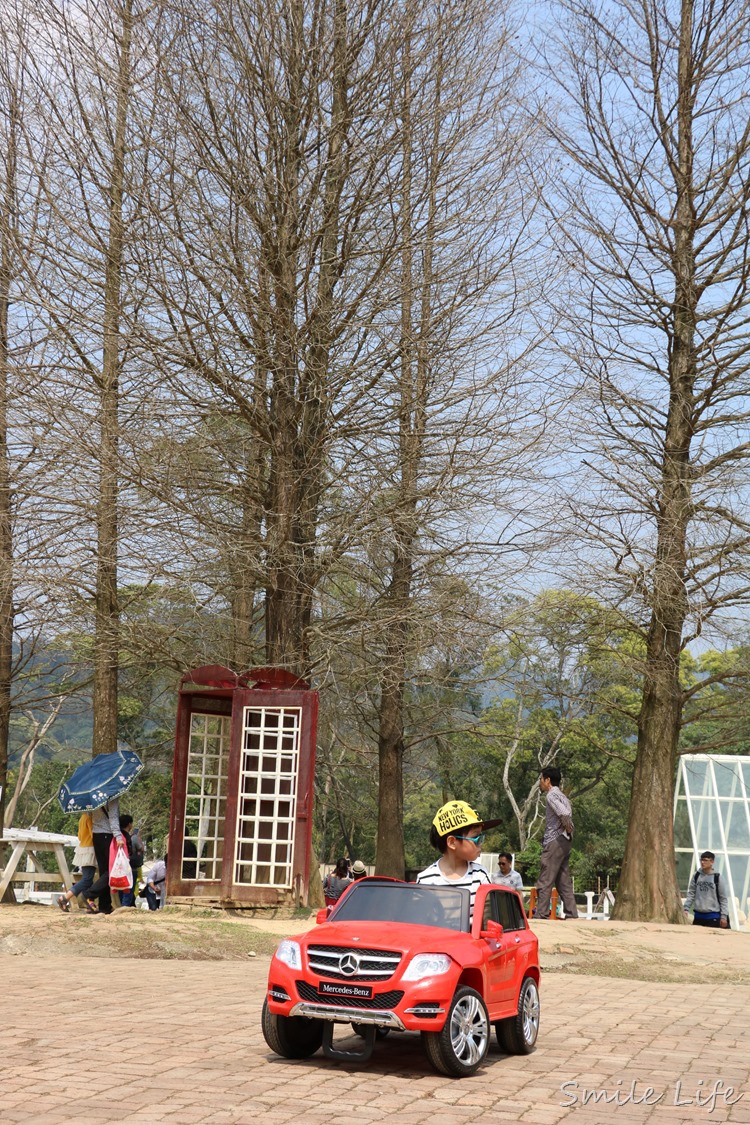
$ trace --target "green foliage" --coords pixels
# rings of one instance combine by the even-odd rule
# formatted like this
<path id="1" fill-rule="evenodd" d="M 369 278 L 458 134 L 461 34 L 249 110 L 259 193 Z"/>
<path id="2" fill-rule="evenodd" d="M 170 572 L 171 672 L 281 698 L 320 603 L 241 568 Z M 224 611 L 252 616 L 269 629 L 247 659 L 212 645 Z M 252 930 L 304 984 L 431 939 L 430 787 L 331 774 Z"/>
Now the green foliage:
<path id="1" fill-rule="evenodd" d="M 711 649 L 695 658 L 685 653 L 681 662 L 681 682 L 684 690 L 689 693 L 684 709 L 683 722 L 679 748 L 682 752 L 744 754 L 750 753 L 750 646 L 743 644 L 720 653 Z"/>
<path id="2" fill-rule="evenodd" d="M 140 828 L 145 842 L 147 858 L 162 857 L 167 849 L 168 838 L 172 780 L 171 772 L 146 768 L 139 776 L 129 791 L 120 798 L 120 810 L 133 816 L 135 826 Z"/>
<path id="3" fill-rule="evenodd" d="M 571 850 L 570 869 L 575 879 L 576 891 L 598 890 L 608 885 L 616 886 L 624 852 L 625 838 L 623 833 L 609 838 L 604 836 L 589 836 L 583 851 L 575 847 Z"/>
<path id="4" fill-rule="evenodd" d="M 79 815 L 63 814 L 56 797 L 60 786 L 67 776 L 84 760 L 84 755 L 61 754 L 51 759 L 38 761 L 33 767 L 30 780 L 19 800 L 13 826 L 22 828 L 36 827 L 43 831 L 56 832 L 66 834 L 75 834 Z M 16 777 L 12 775 L 11 792 L 15 784 Z"/>
<path id="5" fill-rule="evenodd" d="M 539 875 L 541 856 L 541 842 L 536 839 L 531 839 L 524 850 L 515 854 L 515 867 L 522 874 L 524 885 L 529 886 L 535 884 Z"/>
<path id="6" fill-rule="evenodd" d="M 574 804 L 576 832 L 571 864 L 579 891 L 617 880 L 623 849 L 630 793 L 643 644 L 639 635 L 622 630 L 619 619 L 592 599 L 557 590 L 532 600 L 505 603 L 506 629 L 490 648 L 462 642 L 424 643 L 406 688 L 404 828 L 406 868 L 421 869 L 436 858 L 427 838 L 435 809 L 452 796 L 469 801 L 482 816 L 503 818 L 486 845 L 488 851 L 511 850 L 527 884 L 537 879 L 544 806 L 536 785 L 541 761 L 550 753 L 563 770 L 564 787 Z M 121 803 L 152 843 L 153 854 L 164 854 L 169 826 L 176 690 L 181 668 L 212 660 L 225 661 L 219 618 L 200 621 L 186 591 L 132 587 L 121 591 L 125 607 L 119 705 L 119 736 L 141 753 L 147 767 Z M 330 654 L 331 675 L 322 692 L 316 775 L 314 845 L 326 863 L 345 851 L 369 864 L 375 861 L 378 807 L 377 732 L 379 633 L 371 630 L 349 638 Z M 78 687 L 39 748 L 30 783 L 19 804 L 15 824 L 66 833 L 75 833 L 77 818 L 62 815 L 55 797 L 61 780 L 90 755 L 91 717 L 86 682 L 89 642 L 83 634 L 54 639 L 30 664 L 25 686 L 28 699 L 42 700 L 52 687 L 77 679 Z M 689 694 L 680 748 L 687 751 L 750 752 L 750 644 L 682 658 L 682 685 Z M 347 572 L 323 583 L 326 612 L 362 613 L 362 591 Z M 19 708 L 11 720 L 15 767 L 10 773 L 8 792 L 13 793 L 19 753 L 32 732 L 32 720 Z M 446 579 L 435 580 L 435 598 L 451 602 L 460 617 L 471 591 Z M 519 827 L 503 778 L 507 763 L 510 790 L 518 804 L 530 798 L 525 824 L 530 836 L 523 850 L 519 848 Z M 44 703 L 33 714 L 43 716 Z"/>
<path id="7" fill-rule="evenodd" d="M 583 803 L 611 772 L 617 776 L 615 808 L 620 819 L 626 814 L 630 766 L 633 756 L 635 729 L 631 713 L 638 687 L 628 650 L 629 635 L 622 633 L 619 620 L 592 599 L 557 591 L 515 607 L 509 639 L 491 649 L 486 666 L 492 689 L 478 723 L 470 733 L 453 739 L 454 768 L 478 794 L 480 806 L 504 817 L 510 846 L 517 851 L 528 833 L 537 835 L 543 826 L 537 786 L 541 766 L 554 763 L 564 771 L 566 793 Z M 510 792 L 520 809 L 521 824 L 514 812 Z"/>

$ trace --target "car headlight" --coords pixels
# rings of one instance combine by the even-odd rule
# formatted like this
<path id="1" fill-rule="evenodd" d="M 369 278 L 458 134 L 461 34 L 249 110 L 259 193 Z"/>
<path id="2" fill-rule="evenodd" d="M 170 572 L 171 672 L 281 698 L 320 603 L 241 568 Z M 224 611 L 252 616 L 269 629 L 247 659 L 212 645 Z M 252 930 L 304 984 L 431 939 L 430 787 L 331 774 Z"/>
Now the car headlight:
<path id="1" fill-rule="evenodd" d="M 302 967 L 300 946 L 297 942 L 286 939 L 281 942 L 276 951 L 275 957 L 294 970 L 301 970 Z"/>
<path id="2" fill-rule="evenodd" d="M 414 957 L 403 974 L 402 980 L 420 980 L 424 978 L 444 974 L 450 970 L 451 964 L 451 958 L 443 954 L 432 953 L 434 954 L 421 954 Z"/>

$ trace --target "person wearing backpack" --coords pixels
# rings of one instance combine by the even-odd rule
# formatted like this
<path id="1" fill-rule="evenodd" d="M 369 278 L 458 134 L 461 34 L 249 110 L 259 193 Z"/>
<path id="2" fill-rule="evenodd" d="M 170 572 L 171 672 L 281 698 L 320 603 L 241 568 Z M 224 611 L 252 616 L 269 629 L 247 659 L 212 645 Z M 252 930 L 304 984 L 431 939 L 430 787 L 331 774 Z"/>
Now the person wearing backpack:
<path id="1" fill-rule="evenodd" d="M 686 915 L 693 908 L 693 925 L 717 928 L 729 928 L 728 905 L 728 898 L 724 881 L 720 873 L 714 871 L 713 866 L 716 854 L 708 850 L 702 853 L 700 857 L 701 869 L 695 872 L 690 882 L 684 906 Z"/>
<path id="2" fill-rule="evenodd" d="M 122 834 L 125 839 L 127 848 L 129 861 L 133 877 L 133 883 L 130 890 L 123 890 L 119 891 L 120 905 L 124 907 L 135 907 L 136 868 L 134 861 L 134 849 L 132 832 L 133 818 L 128 814 L 124 814 L 120 816 L 120 827 Z"/>
<path id="3" fill-rule="evenodd" d="M 136 827 L 131 830 L 131 863 L 134 879 L 133 887 L 138 888 L 141 878 L 142 868 L 145 857 L 145 846 L 140 828 Z"/>

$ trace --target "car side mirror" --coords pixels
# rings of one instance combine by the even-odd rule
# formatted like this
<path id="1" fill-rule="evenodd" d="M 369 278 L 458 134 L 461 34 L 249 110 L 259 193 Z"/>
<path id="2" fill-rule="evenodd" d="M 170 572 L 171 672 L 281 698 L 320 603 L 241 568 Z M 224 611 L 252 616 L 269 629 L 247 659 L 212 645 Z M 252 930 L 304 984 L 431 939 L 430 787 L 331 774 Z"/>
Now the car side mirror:
<path id="1" fill-rule="evenodd" d="M 499 923 L 491 919 L 486 922 L 486 928 L 480 931 L 480 938 L 491 940 L 499 940 L 503 934 L 503 926 Z"/>
<path id="2" fill-rule="evenodd" d="M 319 910 L 316 915 L 316 924 L 321 924 L 326 922 L 330 913 L 331 907 L 326 907 L 326 908 Z"/>

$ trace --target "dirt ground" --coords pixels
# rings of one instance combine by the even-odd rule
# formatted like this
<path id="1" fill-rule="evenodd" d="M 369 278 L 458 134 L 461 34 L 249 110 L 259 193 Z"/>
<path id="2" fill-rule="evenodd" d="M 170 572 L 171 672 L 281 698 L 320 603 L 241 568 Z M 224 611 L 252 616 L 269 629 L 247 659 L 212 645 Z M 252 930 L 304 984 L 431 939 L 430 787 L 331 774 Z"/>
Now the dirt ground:
<path id="1" fill-rule="evenodd" d="M 205 961 L 241 961 L 250 958 L 269 959 L 280 938 L 307 930 L 315 924 L 314 916 L 305 911 L 285 915 L 248 917 L 185 907 L 171 907 L 155 912 L 122 908 L 109 916 L 88 916 L 74 909 L 65 916 L 55 906 L 0 904 L 0 953 L 22 956 L 68 957 L 74 955 Z M 548 972 L 627 978 L 646 981 L 679 982 L 750 983 L 750 933 L 709 930 L 688 926 L 572 920 L 534 922 L 533 927 L 539 938 L 541 967 Z"/>

